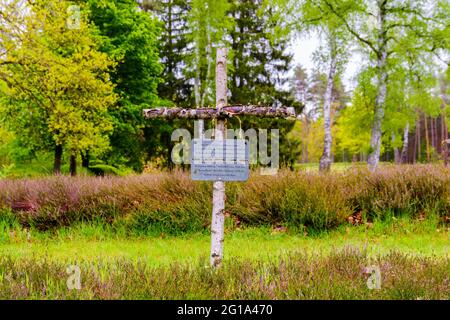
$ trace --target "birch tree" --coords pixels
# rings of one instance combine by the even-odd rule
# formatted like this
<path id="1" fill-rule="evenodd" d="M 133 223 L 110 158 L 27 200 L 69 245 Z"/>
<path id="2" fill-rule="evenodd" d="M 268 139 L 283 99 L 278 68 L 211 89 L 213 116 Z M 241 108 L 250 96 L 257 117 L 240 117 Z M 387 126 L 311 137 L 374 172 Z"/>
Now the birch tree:
<path id="1" fill-rule="evenodd" d="M 325 41 L 325 46 L 320 48 L 315 54 L 319 61 L 319 65 L 327 65 L 326 73 L 327 77 L 325 95 L 323 101 L 323 113 L 324 135 L 323 151 L 319 164 L 320 171 L 327 171 L 331 168 L 332 158 L 331 152 L 332 144 L 332 137 L 331 108 L 333 101 L 333 87 L 339 70 L 345 63 L 344 55 L 347 44 L 347 37 L 345 28 L 341 20 L 334 15 L 327 7 L 325 3 L 319 0 L 306 0 L 300 6 L 296 6 L 295 2 L 291 3 L 289 7 L 300 13 L 300 19 L 291 18 L 298 32 L 317 32 Z"/>
<path id="2" fill-rule="evenodd" d="M 440 2 L 428 0 L 408 0 L 404 1 L 394 0 L 324 0 L 316 2 L 320 7 L 323 3 L 330 12 L 340 19 L 349 33 L 360 43 L 363 50 L 376 68 L 376 74 L 377 92 L 374 107 L 374 114 L 371 132 L 370 149 L 368 160 L 369 169 L 373 170 L 377 168 L 380 156 L 382 133 L 382 126 L 385 115 L 390 60 L 397 55 L 395 44 L 409 35 L 414 35 L 415 39 L 419 40 L 419 45 L 414 45 L 415 51 L 424 50 L 434 51 L 441 45 L 434 41 L 428 41 L 433 35 L 432 28 L 446 28 L 442 21 L 436 18 L 436 12 Z"/>
<path id="3" fill-rule="evenodd" d="M 216 49 L 219 45 L 223 45 L 225 36 L 227 34 L 232 22 L 227 16 L 227 12 L 229 8 L 229 2 L 218 0 L 193 0 L 191 4 L 191 10 L 188 16 L 188 25 L 190 32 L 187 39 L 192 43 L 192 53 L 188 62 L 190 75 L 194 80 L 194 91 L 195 105 L 198 107 L 204 107 L 208 105 L 214 105 L 215 101 L 215 61 Z M 199 120 L 198 125 L 199 137 L 203 134 L 204 127 L 203 120 Z"/>

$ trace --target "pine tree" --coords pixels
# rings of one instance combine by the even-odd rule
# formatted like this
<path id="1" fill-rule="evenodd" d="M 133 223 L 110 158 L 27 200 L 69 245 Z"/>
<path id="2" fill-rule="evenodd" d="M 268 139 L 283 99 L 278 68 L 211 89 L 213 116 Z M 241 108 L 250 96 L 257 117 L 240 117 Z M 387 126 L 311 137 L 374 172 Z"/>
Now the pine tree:
<path id="1" fill-rule="evenodd" d="M 187 37 L 189 30 L 188 31 L 187 17 L 190 10 L 190 0 L 168 0 L 146 1 L 144 0 L 141 6 L 144 10 L 154 12 L 161 22 L 162 31 L 160 37 L 160 56 L 164 69 L 161 77 L 165 80 L 158 87 L 158 93 L 160 98 L 168 100 L 176 105 L 184 106 L 191 105 L 192 85 L 185 77 L 183 73 L 187 56 L 191 51 L 188 45 Z"/>
<path id="2" fill-rule="evenodd" d="M 292 106 L 294 100 L 289 90 L 283 90 L 283 86 L 289 81 L 287 74 L 293 57 L 286 52 L 288 41 L 285 37 L 278 37 L 275 31 L 278 26 L 276 21 L 272 18 L 273 9 L 268 2 L 260 0 L 231 0 L 229 15 L 234 19 L 234 26 L 229 35 L 231 48 L 230 61 L 230 76 L 229 87 L 231 94 L 228 103 L 247 104 L 284 105 Z M 295 151 L 299 149 L 293 141 L 287 139 L 287 135 L 293 128 L 294 122 L 263 119 L 243 119 L 242 124 L 235 121 L 230 125 L 241 126 L 244 131 L 248 128 L 271 129 L 280 129 L 280 164 L 292 167 L 298 155 Z"/>
<path id="3" fill-rule="evenodd" d="M 230 14 L 235 22 L 235 26 L 230 35 L 233 54 L 230 89 L 231 93 L 230 103 L 243 103 L 286 104 L 289 98 L 289 92 L 280 89 L 288 80 L 285 75 L 289 69 L 292 59 L 292 55 L 286 53 L 288 40 L 284 38 L 277 38 L 273 36 L 276 25 L 271 19 L 272 11 L 270 4 L 266 4 L 261 0 L 233 0 L 231 4 Z M 264 13 L 259 12 L 264 4 Z"/>

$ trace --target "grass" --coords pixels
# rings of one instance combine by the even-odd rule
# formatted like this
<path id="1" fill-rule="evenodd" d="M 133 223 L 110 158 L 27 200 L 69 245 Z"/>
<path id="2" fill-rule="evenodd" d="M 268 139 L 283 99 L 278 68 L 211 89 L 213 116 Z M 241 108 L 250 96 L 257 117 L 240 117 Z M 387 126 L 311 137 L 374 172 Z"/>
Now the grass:
<path id="1" fill-rule="evenodd" d="M 75 226 L 45 232 L 13 226 L 0 225 L 0 298 L 15 299 L 296 299 L 448 299 L 450 290 L 449 272 L 449 230 L 441 224 L 438 216 L 414 221 L 407 217 L 375 221 L 370 225 L 353 226 L 349 224 L 332 231 L 309 235 L 289 230 L 264 227 L 227 231 L 225 241 L 225 260 L 221 269 L 215 272 L 208 267 L 209 235 L 205 233 L 186 234 L 182 236 L 161 235 L 157 237 L 139 236 L 130 236 L 101 223 L 83 223 Z M 369 290 L 366 283 L 368 276 L 364 270 L 373 264 L 381 269 L 383 284 L 381 290 Z M 66 284 L 69 275 L 65 269 L 70 265 L 78 265 L 81 271 L 82 285 L 81 290 L 68 290 Z"/>
<path id="2" fill-rule="evenodd" d="M 450 288 L 449 223 L 449 170 L 439 166 L 398 167 L 385 169 L 373 175 L 359 170 L 330 174 L 281 172 L 278 177 L 253 177 L 245 184 L 227 184 L 227 201 L 225 247 L 225 259 L 220 270 L 211 270 L 207 256 L 209 252 L 210 184 L 192 182 L 184 173 L 97 179 L 91 178 L 48 178 L 32 180 L 8 180 L 0 182 L 0 299 L 449 299 Z M 81 269 L 81 290 L 68 290 L 66 282 L 69 276 L 66 269 L 72 264 Z M 367 288 L 368 266 L 376 266 L 381 271 L 382 285 L 380 291 Z"/>
<path id="3" fill-rule="evenodd" d="M 367 162 L 336 162 L 331 165 L 331 170 L 334 171 L 344 171 L 353 167 L 358 167 L 362 168 L 367 166 Z M 297 170 L 314 171 L 318 171 L 319 169 L 319 163 L 298 163 L 293 166 Z M 386 165 L 386 163 L 380 162 L 380 166 L 382 166 Z"/>
<path id="4" fill-rule="evenodd" d="M 411 222 L 407 217 L 388 222 L 378 221 L 372 224 L 370 228 L 366 226 L 348 226 L 314 236 L 300 234 L 286 230 L 279 231 L 271 228 L 247 228 L 243 230 L 227 231 L 225 239 L 225 256 L 228 261 L 237 258 L 252 260 L 263 260 L 301 249 L 309 253 L 319 252 L 328 254 L 342 249 L 348 246 L 365 250 L 368 255 L 385 254 L 393 250 L 415 255 L 443 257 L 447 257 L 449 250 L 449 236 L 447 227 L 438 225 L 438 220 L 430 218 L 424 221 Z M 50 260 L 66 263 L 75 260 L 82 261 L 126 259 L 136 261 L 143 261 L 147 264 L 154 266 L 169 265 L 173 263 L 193 263 L 209 253 L 209 234 L 202 233 L 180 236 L 167 236 L 163 234 L 157 237 L 135 236 L 130 237 L 99 224 L 90 223 L 59 230 L 55 233 L 24 230 L 19 228 L 11 229 L 3 228 L 0 249 L 0 255 L 22 258 L 32 256 L 40 256 Z"/>

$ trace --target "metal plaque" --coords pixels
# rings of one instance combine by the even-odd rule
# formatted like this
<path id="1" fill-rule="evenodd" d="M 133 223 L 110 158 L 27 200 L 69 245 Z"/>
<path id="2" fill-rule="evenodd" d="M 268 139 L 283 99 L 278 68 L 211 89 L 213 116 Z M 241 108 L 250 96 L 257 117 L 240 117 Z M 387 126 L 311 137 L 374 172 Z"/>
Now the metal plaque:
<path id="1" fill-rule="evenodd" d="M 244 181 L 248 180 L 249 174 L 249 149 L 248 142 L 243 139 L 228 139 L 224 140 L 204 139 L 193 139 L 191 150 L 191 176 L 193 180 L 212 181 Z"/>

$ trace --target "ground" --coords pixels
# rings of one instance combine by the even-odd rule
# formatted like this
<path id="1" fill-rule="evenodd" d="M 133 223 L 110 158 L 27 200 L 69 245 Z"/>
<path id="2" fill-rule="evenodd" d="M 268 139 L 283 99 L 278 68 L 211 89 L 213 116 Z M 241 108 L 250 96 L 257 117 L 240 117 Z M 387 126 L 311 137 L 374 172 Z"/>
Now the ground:
<path id="1" fill-rule="evenodd" d="M 432 219 L 413 221 L 395 218 L 390 221 L 378 222 L 368 225 L 340 227 L 336 230 L 311 236 L 277 228 L 250 228 L 227 232 L 225 240 L 225 260 L 221 269 L 215 272 L 208 267 L 209 235 L 205 233 L 190 234 L 179 236 L 139 237 L 128 237 L 112 232 L 103 226 L 83 224 L 51 233 L 46 233 L 24 230 L 3 230 L 0 248 L 0 298 L 79 299 L 210 299 L 214 298 L 275 299 L 448 299 L 450 286 L 448 279 L 449 261 L 449 240 L 448 229 L 442 228 Z M 368 289 L 366 268 L 380 265 L 382 281 L 380 290 Z M 80 290 L 68 290 L 66 283 L 70 276 L 67 266 L 79 266 L 81 275 Z"/>

